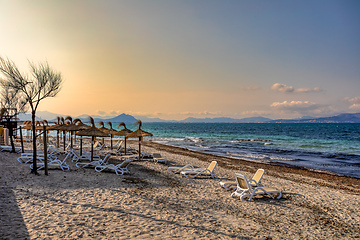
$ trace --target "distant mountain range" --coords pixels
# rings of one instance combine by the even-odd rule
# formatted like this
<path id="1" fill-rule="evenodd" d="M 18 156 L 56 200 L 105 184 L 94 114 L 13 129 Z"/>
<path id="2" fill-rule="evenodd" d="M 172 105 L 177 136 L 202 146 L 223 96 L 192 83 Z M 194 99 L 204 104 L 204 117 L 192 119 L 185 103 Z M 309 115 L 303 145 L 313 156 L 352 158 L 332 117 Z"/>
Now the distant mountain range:
<path id="1" fill-rule="evenodd" d="M 102 121 L 106 123 L 110 121 L 114 123 L 124 122 L 133 124 L 138 120 L 145 122 L 170 122 L 177 123 L 175 122 L 184 123 L 360 123 L 360 113 L 346 113 L 334 116 L 317 118 L 311 117 L 308 116 L 296 119 L 279 119 L 275 120 L 263 117 L 254 117 L 238 119 L 222 117 L 218 118 L 187 118 L 183 120 L 179 121 L 171 120 L 165 120 L 158 118 L 151 118 L 140 116 L 134 116 L 123 113 L 115 117 L 92 116 L 96 122 Z M 50 122 L 57 122 L 57 116 L 63 117 L 65 118 L 67 116 L 52 113 L 44 111 L 37 111 L 37 120 L 41 120 L 46 119 Z M 31 120 L 31 114 L 20 114 L 18 118 L 22 121 L 27 120 Z M 82 116 L 73 117 L 73 119 L 80 118 L 84 122 L 89 122 L 89 115 L 80 115 Z"/>
<path id="2" fill-rule="evenodd" d="M 278 123 L 360 123 L 360 113 L 346 113 L 338 115 L 329 117 L 313 118 L 309 117 L 298 119 L 283 119 L 273 120 L 269 122 Z"/>
<path id="3" fill-rule="evenodd" d="M 268 122 L 272 120 L 272 119 L 267 118 L 263 117 L 254 117 L 239 119 L 228 118 L 224 117 L 219 117 L 221 118 L 187 118 L 178 122 L 191 123 L 259 123 Z"/>

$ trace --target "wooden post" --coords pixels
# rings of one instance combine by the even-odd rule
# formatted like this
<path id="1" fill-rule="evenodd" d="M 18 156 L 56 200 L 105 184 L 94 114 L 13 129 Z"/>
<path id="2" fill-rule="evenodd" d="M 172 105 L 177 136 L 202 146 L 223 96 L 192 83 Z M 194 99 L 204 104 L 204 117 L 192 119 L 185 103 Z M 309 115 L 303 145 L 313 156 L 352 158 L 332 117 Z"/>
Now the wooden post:
<path id="1" fill-rule="evenodd" d="M 71 149 L 73 149 L 73 131 L 70 131 L 70 136 L 71 140 L 70 138 L 71 142 Z"/>
<path id="2" fill-rule="evenodd" d="M 45 175 L 48 175 L 48 168 L 47 153 L 47 141 L 46 126 L 43 126 L 43 131 L 44 137 L 43 135 L 44 143 L 44 163 Z"/>
<path id="3" fill-rule="evenodd" d="M 91 161 L 93 161 L 93 150 L 94 152 L 93 148 L 94 142 L 95 137 L 93 136 L 92 135 L 91 149 Z"/>
<path id="4" fill-rule="evenodd" d="M 82 140 L 83 140 L 81 135 L 80 140 L 80 156 L 82 156 Z"/>
<path id="5" fill-rule="evenodd" d="M 21 143 L 22 153 L 24 153 L 24 146 L 23 141 L 22 130 L 21 126 L 19 127 L 20 133 L 20 137 Z"/>
<path id="6" fill-rule="evenodd" d="M 66 139 L 66 131 L 63 131 L 63 148 L 65 155 L 66 153 L 66 145 L 65 147 Z"/>
<path id="7" fill-rule="evenodd" d="M 139 137 L 139 162 L 141 159 L 141 141 L 142 137 Z"/>
<path id="8" fill-rule="evenodd" d="M 124 151 L 124 155 L 126 155 L 127 146 L 126 143 L 126 139 L 127 139 L 125 135 L 125 141 L 124 145 L 125 147 Z"/>
<path id="9" fill-rule="evenodd" d="M 59 132 L 61 131 L 57 130 L 57 148 L 60 149 L 60 145 L 59 136 Z"/>

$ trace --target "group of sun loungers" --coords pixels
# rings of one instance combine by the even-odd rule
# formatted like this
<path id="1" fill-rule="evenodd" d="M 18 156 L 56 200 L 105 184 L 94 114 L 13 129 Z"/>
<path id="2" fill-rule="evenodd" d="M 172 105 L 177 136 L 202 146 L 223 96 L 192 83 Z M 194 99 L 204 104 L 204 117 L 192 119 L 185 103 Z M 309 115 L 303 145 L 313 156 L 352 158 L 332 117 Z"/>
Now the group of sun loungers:
<path id="1" fill-rule="evenodd" d="M 250 202 L 254 196 L 259 195 L 267 195 L 274 199 L 280 199 L 282 195 L 281 191 L 277 190 L 278 189 L 263 186 L 261 183 L 265 170 L 263 169 L 258 169 L 254 175 L 252 179 L 248 180 L 243 174 L 235 173 L 235 181 L 222 181 L 219 183 L 221 187 L 226 188 L 224 189 L 235 191 L 230 195 L 233 197 L 239 197 L 243 201 L 248 197 Z M 180 167 L 170 167 L 166 170 L 170 173 L 179 173 L 184 176 L 191 179 L 198 177 L 206 177 L 219 178 L 214 172 L 217 162 L 213 160 L 207 168 L 196 168 L 191 165 L 187 165 Z"/>
<path id="2" fill-rule="evenodd" d="M 91 154 L 84 149 L 80 155 L 80 151 L 73 148 L 66 149 L 66 155 L 63 160 L 60 160 L 59 155 L 65 153 L 53 146 L 49 146 L 47 153 L 47 164 L 49 168 L 56 168 L 60 169 L 64 171 L 69 171 L 70 169 L 69 164 L 68 166 L 67 161 L 75 162 L 76 167 L 81 168 L 89 167 L 94 168 L 96 172 L 110 171 L 114 172 L 118 175 L 122 175 L 130 172 L 128 169 L 128 165 L 134 160 L 138 158 L 138 154 L 128 155 L 122 155 L 121 151 L 123 147 L 121 141 L 114 151 L 105 151 L 103 147 L 100 142 L 96 142 L 94 147 L 99 151 L 93 152 L 93 156 L 91 159 Z M 21 163 L 33 163 L 33 153 L 23 153 L 18 157 L 18 161 Z M 44 160 L 45 156 L 43 151 L 37 151 L 37 169 L 41 171 L 45 166 Z M 153 158 L 155 163 L 167 163 L 166 159 L 162 157 L 160 153 L 155 153 L 151 155 L 147 154 Z M 120 156 L 122 162 L 118 164 L 110 164 L 109 161 L 112 155 Z M 107 154 L 102 158 L 97 153 L 102 154 Z M 34 166 L 31 164 L 30 166 L 31 170 Z M 132 149 L 126 149 L 130 151 Z"/>
<path id="3" fill-rule="evenodd" d="M 10 146 L 0 145 L 0 152 L 5 151 L 9 151 L 10 153 L 13 149 L 12 146 Z M 21 148 L 17 147 L 15 147 L 15 152 L 17 153 L 21 152 Z"/>
<path id="4" fill-rule="evenodd" d="M 47 156 L 48 162 L 47 164 L 49 168 L 59 168 L 64 171 L 69 171 L 70 167 L 67 163 L 71 158 L 73 162 L 76 162 L 76 167 L 81 168 L 89 167 L 94 169 L 96 172 L 111 171 L 119 175 L 130 173 L 128 166 L 134 160 L 131 155 L 121 156 L 122 145 L 120 143 L 114 151 L 108 151 L 104 157 L 102 158 L 94 152 L 92 160 L 90 153 L 84 150 L 80 156 L 80 151 L 74 149 L 70 149 L 63 160 L 61 160 L 57 157 L 63 152 L 52 146 L 48 147 Z M 251 179 L 247 179 L 244 175 L 235 172 L 235 181 L 222 181 L 219 183 L 222 188 L 233 191 L 231 195 L 233 197 L 238 197 L 243 201 L 248 198 L 249 202 L 257 195 L 265 195 L 269 196 L 273 199 L 280 199 L 282 195 L 281 191 L 274 188 L 263 186 L 261 182 L 265 172 L 265 169 L 258 169 Z M 167 172 L 175 174 L 179 174 L 187 178 L 192 179 L 202 177 L 210 177 L 214 179 L 218 178 L 214 171 L 217 165 L 217 161 L 212 161 L 207 168 L 198 168 L 188 164 L 181 167 L 176 167 L 174 166 L 168 167 Z M 18 160 L 20 163 L 33 163 L 33 153 L 22 153 Z M 37 166 L 38 170 L 45 168 L 44 157 L 44 152 L 38 151 L 37 156 L 38 161 Z M 153 153 L 151 156 L 155 163 L 160 163 L 167 164 L 167 160 L 158 153 Z M 118 164 L 109 163 L 112 154 L 117 156 L 120 155 L 122 162 Z M 98 145 L 99 151 L 104 151 L 100 144 Z M 34 166 L 31 164 L 30 169 Z"/>

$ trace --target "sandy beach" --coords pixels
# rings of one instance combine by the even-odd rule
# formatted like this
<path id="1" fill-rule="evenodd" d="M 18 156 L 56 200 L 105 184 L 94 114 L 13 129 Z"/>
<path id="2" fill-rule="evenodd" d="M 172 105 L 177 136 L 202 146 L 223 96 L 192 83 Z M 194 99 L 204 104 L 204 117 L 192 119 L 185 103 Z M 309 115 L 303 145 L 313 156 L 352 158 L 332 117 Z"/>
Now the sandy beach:
<path id="1" fill-rule="evenodd" d="M 173 239 L 353 239 L 360 238 L 360 179 L 340 176 L 303 169 L 250 162 L 215 156 L 145 141 L 142 150 L 148 153 L 159 153 L 168 160 L 168 164 L 155 164 L 151 158 L 132 162 L 129 167 L 130 174 L 119 176 L 110 172 L 95 172 L 93 168 L 79 169 L 69 160 L 71 171 L 50 170 L 47 177 L 42 170 L 39 176 L 32 175 L 28 164 L 22 164 L 17 161 L 19 154 L 0 152 L 0 239 Z M 258 168 L 266 169 L 262 181 L 263 185 L 276 188 L 282 191 L 283 195 L 279 201 L 268 197 L 258 197 L 249 202 L 230 197 L 231 192 L 220 187 L 219 182 L 223 180 L 234 180 L 234 173 L 242 173 L 250 179 Z M 177 174 L 171 174 L 166 171 L 169 166 L 181 166 L 189 164 L 199 167 L 206 167 L 214 160 L 218 162 L 215 172 L 220 179 L 205 178 L 188 179 Z M 111 162 L 120 162 L 119 157 L 112 156 Z"/>

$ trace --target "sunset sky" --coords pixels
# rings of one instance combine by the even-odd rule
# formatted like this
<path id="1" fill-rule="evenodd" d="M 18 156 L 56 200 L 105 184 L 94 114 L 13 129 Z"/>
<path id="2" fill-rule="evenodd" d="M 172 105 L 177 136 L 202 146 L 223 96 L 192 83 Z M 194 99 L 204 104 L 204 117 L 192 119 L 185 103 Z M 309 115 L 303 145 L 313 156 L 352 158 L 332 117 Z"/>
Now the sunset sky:
<path id="1" fill-rule="evenodd" d="M 28 60 L 37 63 L 47 61 L 51 67 L 62 74 L 64 81 L 61 92 L 54 98 L 42 101 L 38 110 L 77 117 L 82 114 L 99 115 L 117 115 L 123 113 L 139 116 L 156 117 L 169 120 L 180 120 L 189 117 L 224 117 L 241 118 L 257 116 L 272 118 L 293 118 L 303 116 L 326 116 L 349 112 L 360 112 L 360 0 L 296 0 L 292 1 L 268 0 L 115 0 L 0 0 L 0 56 L 13 60 L 26 75 L 30 73 Z"/>

